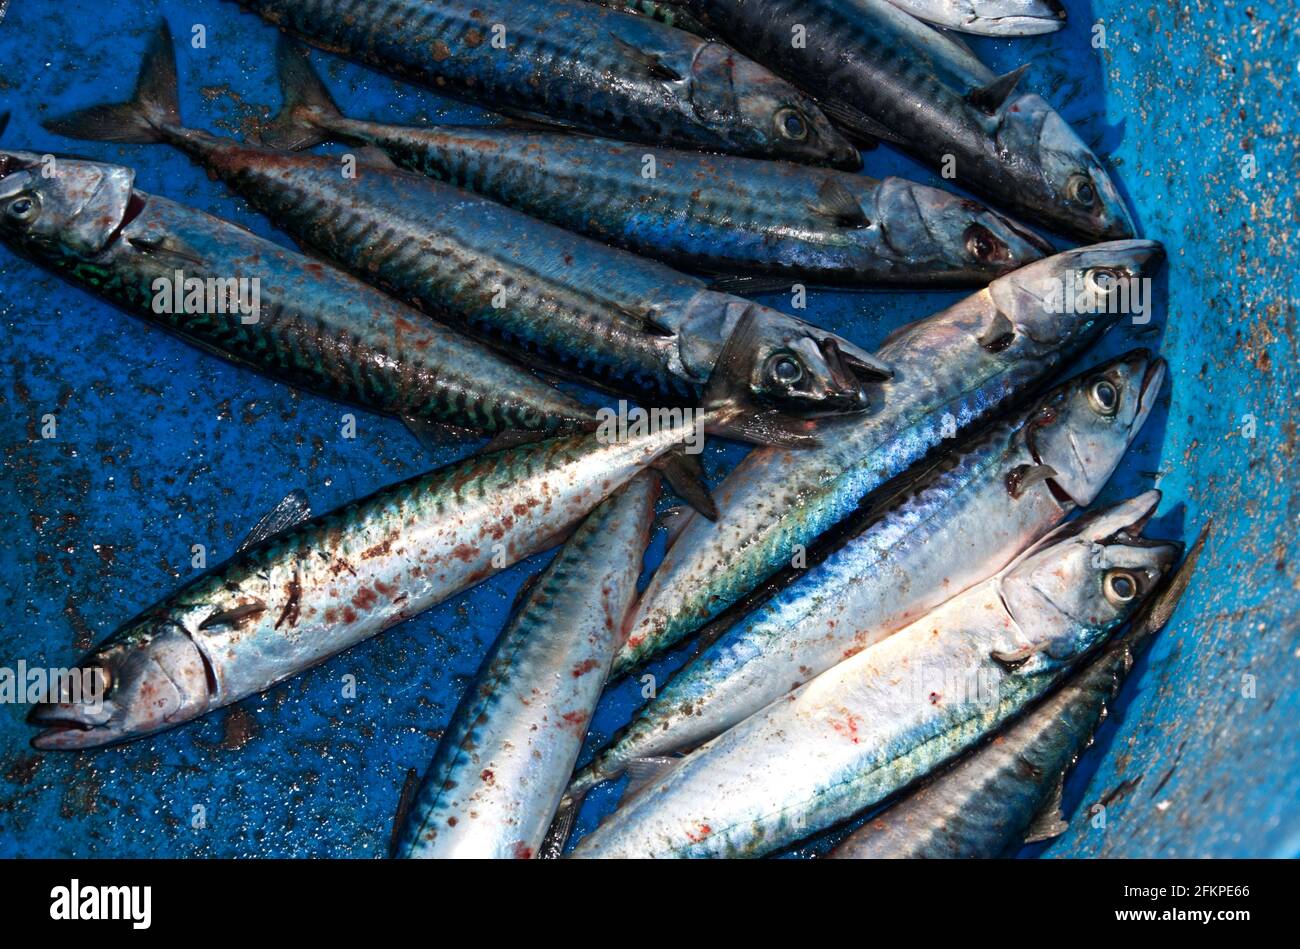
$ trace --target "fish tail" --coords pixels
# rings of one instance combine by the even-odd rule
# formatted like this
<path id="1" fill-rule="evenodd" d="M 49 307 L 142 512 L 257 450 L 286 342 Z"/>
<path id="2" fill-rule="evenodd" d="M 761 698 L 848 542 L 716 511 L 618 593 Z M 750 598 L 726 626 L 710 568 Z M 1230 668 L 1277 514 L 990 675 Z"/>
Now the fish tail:
<path id="1" fill-rule="evenodd" d="M 283 100 L 280 112 L 263 130 L 261 136 L 263 143 L 274 148 L 296 151 L 322 144 L 335 136 L 321 120 L 338 117 L 342 115 L 330 94 L 311 64 L 307 51 L 287 36 L 281 36 L 276 52 L 278 74 Z"/>
<path id="2" fill-rule="evenodd" d="M 176 60 L 169 26 L 164 19 L 155 32 L 145 53 L 131 98 L 125 102 L 91 106 L 43 123 L 44 127 L 51 132 L 73 138 L 126 143 L 152 143 L 164 141 L 166 128 L 180 126 Z"/>
<path id="3" fill-rule="evenodd" d="M 708 433 L 758 444 L 794 448 L 811 448 L 820 444 L 814 421 L 789 415 L 777 409 L 756 405 L 752 399 L 750 381 L 752 355 L 759 345 L 759 323 L 751 309 L 741 317 L 726 342 L 715 364 L 703 394 L 704 426 Z"/>

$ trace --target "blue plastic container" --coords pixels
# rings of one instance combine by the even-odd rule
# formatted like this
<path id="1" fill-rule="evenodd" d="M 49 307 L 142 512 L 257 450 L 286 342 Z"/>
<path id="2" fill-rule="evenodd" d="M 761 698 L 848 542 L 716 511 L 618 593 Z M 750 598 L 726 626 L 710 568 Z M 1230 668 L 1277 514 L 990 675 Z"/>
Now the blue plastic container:
<path id="1" fill-rule="evenodd" d="M 1067 0 L 1071 25 L 1054 37 L 972 44 L 999 72 L 1031 60 L 1026 86 L 1044 94 L 1110 162 L 1144 234 L 1166 242 L 1170 258 L 1151 325 L 1119 327 L 1089 362 L 1140 344 L 1158 348 L 1172 364 L 1170 401 L 1151 421 L 1099 503 L 1158 485 L 1167 495 L 1152 534 L 1190 538 L 1211 517 L 1217 528 L 1179 613 L 1130 678 L 1119 706 L 1066 789 L 1072 829 L 1040 852 L 1047 856 L 1294 856 L 1300 853 L 1300 651 L 1296 393 L 1297 87 L 1300 59 L 1291 4 L 1139 4 Z M 427 455 L 398 423 L 358 412 L 356 439 L 342 438 L 342 407 L 211 359 L 0 250 L 0 322 L 6 334 L 0 372 L 0 512 L 7 536 L 0 548 L 0 666 L 66 666 L 124 619 L 189 578 L 191 545 L 203 543 L 213 564 L 229 555 L 255 520 L 295 486 L 321 511 L 467 452 L 462 446 Z M 537 558 L 261 696 L 154 738 L 85 754 L 39 754 L 28 747 L 23 705 L 0 705 L 0 856 L 380 856 L 408 768 L 422 772 L 467 680 L 499 630 L 518 585 L 546 559 Z M 183 111 L 190 124 L 242 136 L 279 106 L 272 65 L 274 30 L 230 3 L 206 0 L 109 4 L 90 0 L 0 0 L 0 108 L 14 111 L 5 145 L 79 153 L 134 165 L 141 187 L 232 219 L 279 241 L 285 237 L 168 148 L 74 143 L 44 133 L 38 122 L 73 108 L 127 95 L 149 30 L 166 14 L 178 39 Z M 477 121 L 485 115 L 321 53 L 314 54 L 345 111 L 392 121 Z M 870 346 L 899 324 L 942 308 L 961 294 L 812 293 L 808 316 Z M 605 697 L 591 739 L 602 740 L 641 702 L 634 682 Z M 884 148 L 867 155 L 867 170 L 940 183 L 928 171 Z M 731 445 L 710 448 L 706 465 L 716 480 L 744 451 Z M 1104 828 L 1079 815 L 1097 801 L 1108 802 Z M 611 791 L 590 802 L 584 824 L 612 805 Z M 57 438 L 39 438 L 44 415 L 56 416 Z M 653 667 L 662 680 L 681 655 Z"/>

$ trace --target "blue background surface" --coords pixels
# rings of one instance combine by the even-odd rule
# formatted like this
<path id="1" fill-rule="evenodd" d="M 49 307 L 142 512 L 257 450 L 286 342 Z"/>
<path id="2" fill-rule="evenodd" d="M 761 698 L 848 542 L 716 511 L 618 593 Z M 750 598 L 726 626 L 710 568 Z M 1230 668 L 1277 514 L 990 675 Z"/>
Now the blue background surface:
<path id="1" fill-rule="evenodd" d="M 1032 60 L 1025 86 L 1043 93 L 1110 162 L 1145 235 L 1165 241 L 1171 255 L 1152 325 L 1116 329 L 1088 363 L 1138 344 L 1158 347 L 1172 364 L 1170 391 L 1101 500 L 1115 500 L 1156 484 L 1167 493 L 1152 534 L 1190 538 L 1212 515 L 1218 527 L 1178 615 L 1131 676 L 1118 707 L 1066 789 L 1071 830 L 1037 852 L 1047 856 L 1300 855 L 1300 559 L 1295 538 L 1300 502 L 1292 467 L 1297 449 L 1297 94 L 1300 58 L 1291 4 L 1068 2 L 1070 28 L 1049 38 L 970 42 L 999 71 Z M 304 487 L 318 512 L 470 451 L 462 445 L 428 455 L 397 422 L 359 412 L 356 439 L 341 438 L 343 408 L 210 358 L 0 250 L 0 518 L 0 665 L 67 665 L 127 618 L 190 578 L 190 545 L 204 543 L 212 564 L 229 555 L 247 530 L 292 487 Z M 545 560 L 537 557 L 265 694 L 175 730 L 121 747 L 76 754 L 39 754 L 29 748 L 24 706 L 0 704 L 0 856 L 382 856 L 406 770 L 423 770 L 462 690 L 500 626 L 518 585 Z M 149 30 L 166 14 L 178 39 L 183 113 L 191 125 L 238 136 L 253 133 L 278 105 L 272 61 L 275 30 L 227 1 L 12 0 L 0 24 L 0 108 L 14 111 L 4 145 L 117 160 L 137 167 L 139 186 L 234 220 L 286 244 L 286 237 L 167 147 L 72 143 L 43 132 L 38 122 L 72 108 L 128 95 Z M 346 112 L 395 122 L 486 121 L 487 115 L 318 52 L 313 55 Z M 870 346 L 894 327 L 958 300 L 962 294 L 812 292 L 806 316 Z M 640 702 L 636 683 L 624 683 L 602 701 L 591 740 L 603 740 Z M 867 155 L 867 171 L 939 183 L 929 172 L 884 147 Z M 745 449 L 715 444 L 706 461 L 715 480 Z M 1104 829 L 1076 816 L 1100 800 L 1109 802 Z M 612 805 L 612 789 L 588 802 L 584 824 Z M 207 49 L 186 45 L 194 23 L 207 27 Z M 40 439 L 40 418 L 56 415 L 57 439 Z M 1107 48 L 1091 48 L 1093 22 L 1105 25 Z M 685 653 L 651 667 L 661 680 Z M 1244 415 L 1256 418 L 1255 439 L 1241 435 Z M 344 697 L 344 676 L 356 676 L 356 698 Z M 824 839 L 791 854 L 815 854 Z"/>

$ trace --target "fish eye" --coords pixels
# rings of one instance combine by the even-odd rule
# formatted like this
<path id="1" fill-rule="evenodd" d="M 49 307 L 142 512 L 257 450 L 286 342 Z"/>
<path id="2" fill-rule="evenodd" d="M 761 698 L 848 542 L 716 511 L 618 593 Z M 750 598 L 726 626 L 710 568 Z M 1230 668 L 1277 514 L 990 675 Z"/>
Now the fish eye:
<path id="1" fill-rule="evenodd" d="M 777 112 L 775 117 L 778 130 L 786 138 L 797 141 L 803 141 L 808 135 L 808 125 L 804 117 L 798 110 L 791 108 L 783 108 Z"/>
<path id="2" fill-rule="evenodd" d="M 1131 573 L 1121 570 L 1112 570 L 1106 574 L 1104 582 L 1104 591 L 1107 598 L 1114 604 L 1118 605 L 1132 601 L 1138 595 L 1138 584 L 1136 579 Z"/>
<path id="3" fill-rule="evenodd" d="M 968 252 L 978 261 L 986 263 L 1009 259 L 1009 248 L 987 228 L 979 224 L 972 224 L 965 232 L 965 245 Z"/>
<path id="4" fill-rule="evenodd" d="M 1071 176 L 1067 184 L 1067 196 L 1072 200 L 1086 207 L 1092 206 L 1096 200 L 1096 189 L 1090 177 L 1082 173 Z"/>
<path id="5" fill-rule="evenodd" d="M 1119 393 L 1114 384 L 1107 379 L 1103 378 L 1095 381 L 1089 391 L 1089 397 L 1093 406 L 1099 413 L 1107 416 L 1114 415 L 1119 405 Z"/>
<path id="6" fill-rule="evenodd" d="M 1124 278 L 1124 274 L 1112 268 L 1101 267 L 1087 270 L 1084 275 L 1085 287 L 1094 294 L 1105 296 L 1116 290 L 1120 282 Z"/>
<path id="7" fill-rule="evenodd" d="M 804 377 L 804 368 L 799 358 L 789 352 L 781 352 L 772 355 L 767 361 L 765 368 L 765 373 L 770 382 L 787 388 L 798 383 Z"/>
<path id="8" fill-rule="evenodd" d="M 9 202 L 5 209 L 5 215 L 12 220 L 25 223 L 34 219 L 39 212 L 39 203 L 33 195 L 20 195 Z"/>

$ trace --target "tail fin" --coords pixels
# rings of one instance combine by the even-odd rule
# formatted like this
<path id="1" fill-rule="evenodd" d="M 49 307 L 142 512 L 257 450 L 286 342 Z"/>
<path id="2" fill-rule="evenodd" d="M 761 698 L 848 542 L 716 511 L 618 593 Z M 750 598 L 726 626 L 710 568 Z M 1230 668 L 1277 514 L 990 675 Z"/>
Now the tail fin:
<path id="1" fill-rule="evenodd" d="M 341 115 L 335 102 L 312 66 L 306 49 L 286 36 L 281 36 L 276 52 L 278 73 L 283 102 L 280 112 L 262 131 L 261 140 L 270 147 L 287 150 L 300 150 L 318 145 L 334 136 L 316 120 Z"/>
<path id="2" fill-rule="evenodd" d="M 92 106 L 43 123 L 47 130 L 68 137 L 121 143 L 152 143 L 162 141 L 164 128 L 180 126 L 176 63 L 169 25 L 164 20 L 155 33 L 144 56 L 132 97 L 127 102 Z"/>
<path id="3" fill-rule="evenodd" d="M 766 445 L 796 448 L 815 447 L 820 444 L 813 421 L 792 416 L 773 408 L 760 408 L 752 403 L 750 376 L 753 355 L 758 345 L 759 325 L 753 311 L 749 309 L 738 321 L 716 362 L 704 393 L 705 430 L 713 434 Z"/>

